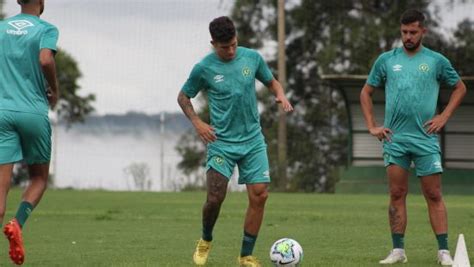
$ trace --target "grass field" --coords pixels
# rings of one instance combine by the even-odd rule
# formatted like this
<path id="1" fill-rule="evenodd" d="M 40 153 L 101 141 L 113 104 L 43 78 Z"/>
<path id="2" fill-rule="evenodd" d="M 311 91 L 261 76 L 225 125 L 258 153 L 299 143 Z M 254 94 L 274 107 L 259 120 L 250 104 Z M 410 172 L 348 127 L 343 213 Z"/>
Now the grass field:
<path id="1" fill-rule="evenodd" d="M 192 255 L 196 241 L 200 235 L 201 207 L 205 196 L 204 192 L 180 193 L 152 193 L 52 190 L 47 192 L 41 204 L 33 213 L 25 227 L 24 236 L 27 253 L 25 266 L 192 266 Z M 271 193 L 267 205 L 265 220 L 254 252 L 263 262 L 265 266 L 271 266 L 268 255 L 271 244 L 280 237 L 291 237 L 299 241 L 304 250 L 304 266 L 378 266 L 377 261 L 386 255 L 391 247 L 386 208 L 387 195 L 344 195 Z M 236 259 L 239 253 L 242 235 L 242 223 L 247 201 L 245 193 L 229 193 L 215 229 L 213 247 L 207 266 L 236 266 Z M 408 199 L 409 222 L 406 237 L 406 248 L 409 262 L 403 266 L 437 266 L 435 260 L 437 248 L 435 238 L 430 228 L 424 200 L 420 195 L 411 195 Z M 474 196 L 456 196 L 450 195 L 445 197 L 449 213 L 450 235 L 450 249 L 454 252 L 457 235 L 464 232 L 471 262 L 474 262 Z M 10 194 L 6 219 L 13 216 L 19 201 L 20 190 L 13 190 Z M 0 244 L 0 266 L 10 266 L 7 251 L 7 242 L 3 240 Z"/>

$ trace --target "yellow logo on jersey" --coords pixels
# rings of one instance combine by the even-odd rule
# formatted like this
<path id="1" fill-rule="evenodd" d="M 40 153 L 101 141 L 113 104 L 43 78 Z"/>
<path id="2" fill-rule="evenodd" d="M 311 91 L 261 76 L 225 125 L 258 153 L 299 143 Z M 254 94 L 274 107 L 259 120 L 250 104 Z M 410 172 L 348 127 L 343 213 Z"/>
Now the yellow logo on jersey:
<path id="1" fill-rule="evenodd" d="M 249 67 L 245 67 L 242 69 L 242 73 L 244 77 L 250 76 L 251 72 L 251 69 Z"/>
<path id="2" fill-rule="evenodd" d="M 429 71 L 429 67 L 428 64 L 424 63 L 423 63 L 419 65 L 419 70 L 422 72 L 427 72 Z"/>

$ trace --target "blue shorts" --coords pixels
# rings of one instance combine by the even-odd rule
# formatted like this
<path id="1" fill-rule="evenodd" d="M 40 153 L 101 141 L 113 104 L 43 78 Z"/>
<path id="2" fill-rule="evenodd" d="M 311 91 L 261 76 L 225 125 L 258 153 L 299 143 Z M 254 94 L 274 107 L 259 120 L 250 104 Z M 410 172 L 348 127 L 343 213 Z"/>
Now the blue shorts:
<path id="1" fill-rule="evenodd" d="M 267 146 L 262 136 L 249 141 L 240 143 L 230 143 L 218 141 L 208 144 L 207 149 L 207 164 L 206 169 L 209 170 L 211 168 L 222 174 L 230 180 L 234 169 L 237 164 L 239 172 L 239 178 L 238 183 L 243 184 L 270 183 L 270 176 L 268 159 L 267 154 Z"/>
<path id="2" fill-rule="evenodd" d="M 5 110 L 0 110 L 0 164 L 14 163 L 23 160 L 28 164 L 41 164 L 50 162 L 51 152 L 51 128 L 48 116 L 30 113 Z"/>

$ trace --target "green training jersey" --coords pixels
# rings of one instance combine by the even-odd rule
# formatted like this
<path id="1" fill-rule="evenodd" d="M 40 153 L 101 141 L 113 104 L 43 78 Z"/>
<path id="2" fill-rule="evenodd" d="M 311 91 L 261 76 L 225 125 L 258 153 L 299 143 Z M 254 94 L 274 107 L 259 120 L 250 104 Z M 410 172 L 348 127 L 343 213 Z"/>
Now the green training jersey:
<path id="1" fill-rule="evenodd" d="M 424 124 L 435 116 L 440 84 L 452 87 L 461 79 L 449 62 L 444 56 L 423 46 L 420 51 L 412 56 L 407 55 L 403 48 L 399 48 L 383 53 L 376 61 L 368 77 L 367 84 L 374 87 L 385 87 L 385 101 L 386 99 L 384 127 L 393 130 L 392 142 L 384 142 L 384 149 L 396 157 L 400 152 L 397 143 L 408 144 L 412 147 L 412 152 L 422 155 L 440 152 L 438 139 L 436 134 L 427 134 Z"/>
<path id="2" fill-rule="evenodd" d="M 202 61 L 195 65 L 188 79 L 182 88 L 183 93 L 192 98 L 196 96 L 199 91 L 203 90 L 207 93 L 210 111 L 210 116 L 211 124 L 214 128 L 218 140 L 226 142 L 244 142 L 261 135 L 261 130 L 255 84 L 255 78 L 266 85 L 273 80 L 273 76 L 268 66 L 259 53 L 254 50 L 242 47 L 238 47 L 236 53 L 235 58 L 227 62 L 221 60 L 214 52 L 205 57 Z"/>
<path id="3" fill-rule="evenodd" d="M 0 109 L 6 110 L 26 112 L 38 114 L 47 114 L 48 110 L 48 103 L 46 94 L 47 84 L 42 72 L 39 60 L 40 49 L 48 49 L 56 51 L 56 45 L 58 38 L 58 31 L 56 27 L 35 16 L 27 14 L 20 14 L 13 17 L 8 18 L 0 22 Z"/>

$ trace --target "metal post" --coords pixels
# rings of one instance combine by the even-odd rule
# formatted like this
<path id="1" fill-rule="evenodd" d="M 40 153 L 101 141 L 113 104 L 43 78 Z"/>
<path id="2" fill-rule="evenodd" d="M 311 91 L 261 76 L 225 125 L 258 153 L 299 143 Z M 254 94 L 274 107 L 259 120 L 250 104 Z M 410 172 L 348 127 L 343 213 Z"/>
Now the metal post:
<path id="1" fill-rule="evenodd" d="M 163 112 L 161 112 L 160 117 L 160 172 L 161 186 L 160 191 L 164 191 L 165 187 L 165 175 L 164 156 L 164 138 L 165 140 L 164 133 L 165 113 Z"/>
<path id="2" fill-rule="evenodd" d="M 286 114 L 280 105 L 279 108 L 279 113 L 278 136 L 278 170 L 281 188 L 283 189 L 287 189 L 289 185 L 287 177 L 287 137 L 286 118 Z M 285 0 L 278 0 L 278 79 L 284 89 L 286 88 L 286 66 L 285 43 Z"/>

